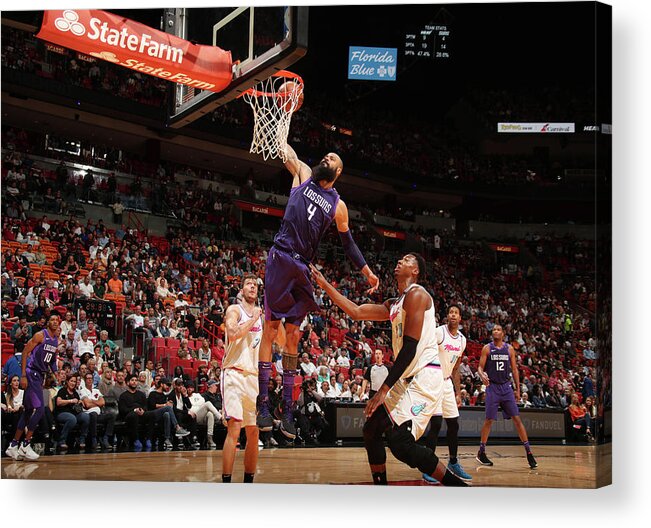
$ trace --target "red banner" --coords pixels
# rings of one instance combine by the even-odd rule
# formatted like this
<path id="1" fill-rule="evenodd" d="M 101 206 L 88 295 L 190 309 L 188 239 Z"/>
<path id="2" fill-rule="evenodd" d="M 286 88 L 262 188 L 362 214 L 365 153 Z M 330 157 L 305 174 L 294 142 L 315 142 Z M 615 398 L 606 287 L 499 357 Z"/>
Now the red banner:
<path id="1" fill-rule="evenodd" d="M 231 53 L 214 46 L 197 45 L 170 34 L 165 33 L 117 15 L 98 10 L 69 10 L 44 10 L 44 18 L 38 38 L 144 73 L 198 89 L 219 92 L 225 89 L 232 81 L 232 64 Z"/>
<path id="2" fill-rule="evenodd" d="M 376 227 L 376 231 L 383 236 L 387 238 L 391 238 L 401 240 L 406 240 L 406 233 L 400 231 L 390 230 L 378 227 Z"/>
<path id="3" fill-rule="evenodd" d="M 237 207 L 244 211 L 251 212 L 273 216 L 282 218 L 284 215 L 284 209 L 276 207 L 271 207 L 266 205 L 247 202 L 239 200 L 233 200 Z"/>
<path id="4" fill-rule="evenodd" d="M 520 251 L 518 246 L 501 244 L 494 244 L 492 243 L 488 245 L 493 249 L 493 250 L 498 252 L 517 253 Z"/>

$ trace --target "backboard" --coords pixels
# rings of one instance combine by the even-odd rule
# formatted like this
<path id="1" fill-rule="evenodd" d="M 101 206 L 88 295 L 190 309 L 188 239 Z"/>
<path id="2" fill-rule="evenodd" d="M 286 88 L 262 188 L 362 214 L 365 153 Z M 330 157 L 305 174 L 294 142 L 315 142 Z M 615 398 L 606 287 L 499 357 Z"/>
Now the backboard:
<path id="1" fill-rule="evenodd" d="M 164 25 L 167 32 L 195 43 L 214 45 L 231 52 L 233 63 L 233 80 L 227 89 L 219 93 L 204 91 L 178 84 L 174 85 L 174 95 L 170 105 L 167 125 L 172 128 L 179 128 L 209 113 L 216 108 L 236 98 L 244 91 L 277 71 L 287 68 L 307 53 L 308 7 L 277 6 L 273 7 L 179 8 L 164 9 Z"/>

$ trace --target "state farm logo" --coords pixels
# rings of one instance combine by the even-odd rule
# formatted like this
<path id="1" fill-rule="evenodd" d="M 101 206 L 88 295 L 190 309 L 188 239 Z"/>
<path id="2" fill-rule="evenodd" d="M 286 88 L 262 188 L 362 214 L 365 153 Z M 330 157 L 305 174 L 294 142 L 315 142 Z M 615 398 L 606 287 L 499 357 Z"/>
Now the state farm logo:
<path id="1" fill-rule="evenodd" d="M 111 52 L 103 51 L 101 52 L 93 52 L 89 53 L 89 55 L 114 63 L 120 63 L 120 59 L 113 53 Z"/>
<path id="2" fill-rule="evenodd" d="M 63 32 L 69 31 L 76 36 L 81 36 L 85 34 L 86 28 L 79 21 L 79 16 L 74 10 L 65 10 L 62 17 L 56 19 L 54 24 L 56 28 Z"/>

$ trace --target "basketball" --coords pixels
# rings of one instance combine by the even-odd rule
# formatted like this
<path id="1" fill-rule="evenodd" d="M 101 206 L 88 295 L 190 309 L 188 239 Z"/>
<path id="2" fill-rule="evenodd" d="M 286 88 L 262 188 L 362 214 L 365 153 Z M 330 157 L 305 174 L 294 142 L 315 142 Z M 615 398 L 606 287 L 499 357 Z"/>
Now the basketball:
<path id="1" fill-rule="evenodd" d="M 293 110 L 295 112 L 299 110 L 302 106 L 304 97 L 303 92 L 303 87 L 297 83 L 292 81 L 287 81 L 280 86 L 277 92 L 277 104 L 286 112 L 290 112 L 292 109 L 292 100 L 295 96 L 296 91 L 298 94 L 298 98 L 296 106 Z"/>

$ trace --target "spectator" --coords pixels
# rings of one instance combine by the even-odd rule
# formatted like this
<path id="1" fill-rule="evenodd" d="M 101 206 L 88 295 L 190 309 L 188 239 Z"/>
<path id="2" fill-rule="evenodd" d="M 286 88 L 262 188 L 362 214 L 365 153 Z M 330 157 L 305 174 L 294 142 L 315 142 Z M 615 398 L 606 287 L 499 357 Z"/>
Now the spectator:
<path id="1" fill-rule="evenodd" d="M 190 410 L 194 413 L 197 425 L 207 425 L 207 445 L 209 449 L 216 449 L 216 445 L 213 439 L 213 435 L 215 423 L 221 423 L 222 419 L 222 415 L 212 402 L 208 401 L 200 394 L 194 392 L 194 386 L 187 386 L 188 397 L 192 406 Z M 215 394 L 217 387 L 215 380 L 208 382 L 208 390 Z"/>
<path id="2" fill-rule="evenodd" d="M 192 437 L 190 447 L 193 449 L 198 449 L 196 435 L 197 428 L 196 415 L 192 410 L 192 405 L 188 397 L 186 386 L 181 378 L 175 378 L 173 385 L 173 391 L 171 395 L 174 410 L 178 423 L 182 425 L 186 430 L 189 430 Z"/>
<path id="3" fill-rule="evenodd" d="M 101 392 L 93 386 L 94 382 L 94 376 L 89 372 L 85 375 L 83 384 L 78 392 L 85 412 L 90 417 L 89 427 L 91 442 L 91 450 L 97 449 L 97 424 L 104 426 L 104 433 L 100 440 L 100 445 L 102 449 L 107 451 L 111 449 L 116 416 L 111 413 L 102 413 L 102 410 L 105 406 L 106 402 Z"/>
<path id="4" fill-rule="evenodd" d="M 162 421 L 163 425 L 164 437 L 163 448 L 170 451 L 173 447 L 171 440 L 171 430 L 174 429 L 175 437 L 182 438 L 190 434 L 190 432 L 180 426 L 177 421 L 176 416 L 173 410 L 173 402 L 170 396 L 171 382 L 168 378 L 163 377 L 159 379 L 154 390 L 149 393 L 147 400 L 148 409 L 151 414 L 153 420 L 157 423 Z"/>
<path id="5" fill-rule="evenodd" d="M 126 422 L 127 433 L 129 438 L 129 447 L 135 451 L 141 451 L 143 447 L 142 439 L 145 438 L 146 448 L 151 449 L 153 437 L 153 416 L 147 412 L 148 407 L 147 402 L 147 398 L 141 391 L 137 390 L 138 379 L 136 375 L 130 374 L 126 379 L 127 386 L 126 390 L 120 396 L 118 402 L 119 412 L 120 418 Z M 144 425 L 146 429 L 146 437 L 140 432 Z"/>
<path id="6" fill-rule="evenodd" d="M 59 437 L 58 448 L 60 452 L 68 451 L 69 442 L 69 435 L 76 424 L 80 427 L 78 447 L 80 451 L 86 449 L 86 438 L 90 422 L 88 414 L 84 413 L 79 393 L 77 392 L 77 388 L 79 377 L 76 373 L 66 375 L 65 384 L 58 392 L 56 398 L 55 417 L 57 422 L 63 426 Z"/>

